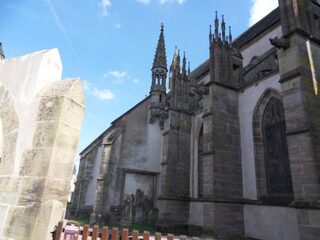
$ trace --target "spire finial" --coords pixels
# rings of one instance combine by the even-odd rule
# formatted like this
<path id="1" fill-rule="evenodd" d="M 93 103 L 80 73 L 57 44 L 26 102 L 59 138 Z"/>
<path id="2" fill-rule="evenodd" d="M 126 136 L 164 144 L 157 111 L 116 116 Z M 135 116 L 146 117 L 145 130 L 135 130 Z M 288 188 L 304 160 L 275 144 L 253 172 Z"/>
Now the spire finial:
<path id="1" fill-rule="evenodd" d="M 180 65 L 180 60 L 179 51 L 177 46 L 175 46 L 175 50 L 171 66 L 170 67 L 170 71 L 173 71 L 177 69 L 178 65 Z"/>
<path id="2" fill-rule="evenodd" d="M 182 73 L 182 79 L 186 81 L 187 79 L 187 74 L 186 63 L 186 59 L 185 50 L 184 52 L 183 58 Z"/>
<path id="3" fill-rule="evenodd" d="M 216 12 L 215 25 L 215 36 L 216 40 L 218 40 L 219 32 L 219 24 L 218 13 L 216 10 L 215 14 Z"/>
<path id="4" fill-rule="evenodd" d="M 210 45 L 211 45 L 213 37 L 212 34 L 212 25 L 209 25 L 209 41 Z"/>
<path id="5" fill-rule="evenodd" d="M 166 70 L 167 70 L 166 50 L 165 47 L 164 30 L 164 25 L 165 24 L 161 23 L 161 27 L 160 34 L 157 47 L 155 56 L 152 69 L 157 68 L 162 68 Z"/>
<path id="6" fill-rule="evenodd" d="M 229 26 L 229 43 L 232 48 L 232 41 L 233 43 L 232 35 L 231 26 Z"/>
<path id="7" fill-rule="evenodd" d="M 5 59 L 5 56 L 2 48 L 2 44 L 0 41 L 0 60 Z"/>
<path id="8" fill-rule="evenodd" d="M 222 33 L 222 40 L 224 44 L 226 40 L 226 28 L 224 19 L 224 15 L 222 15 L 222 21 L 221 25 Z"/>

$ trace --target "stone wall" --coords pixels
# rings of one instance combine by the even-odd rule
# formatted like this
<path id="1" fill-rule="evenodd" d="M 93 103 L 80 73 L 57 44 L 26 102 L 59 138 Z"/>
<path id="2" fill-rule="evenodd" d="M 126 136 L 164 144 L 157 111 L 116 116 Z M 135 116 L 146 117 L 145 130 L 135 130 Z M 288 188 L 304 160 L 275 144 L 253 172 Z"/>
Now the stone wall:
<path id="1" fill-rule="evenodd" d="M 50 239 L 50 233 L 59 220 L 64 218 L 66 204 L 68 199 L 75 157 L 84 108 L 84 102 L 80 79 L 72 79 L 61 81 L 62 64 L 57 49 L 34 53 L 26 56 L 0 61 L 0 114 L 2 129 L 2 153 L 0 167 L 0 239 Z"/>
<path id="2" fill-rule="evenodd" d="M 270 206 L 264 206 L 244 205 L 244 211 L 245 229 L 246 235 L 257 239 L 272 240 L 299 240 L 299 234 L 297 216 L 297 212 L 295 208 L 282 207 Z"/>

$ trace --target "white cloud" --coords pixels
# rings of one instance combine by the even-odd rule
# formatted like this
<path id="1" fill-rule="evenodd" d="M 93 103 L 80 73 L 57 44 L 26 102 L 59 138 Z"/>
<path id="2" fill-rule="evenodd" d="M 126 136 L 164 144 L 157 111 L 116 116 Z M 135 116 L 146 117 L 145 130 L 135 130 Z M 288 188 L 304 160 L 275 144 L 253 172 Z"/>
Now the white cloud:
<path id="1" fill-rule="evenodd" d="M 135 0 L 138 2 L 143 4 L 147 4 L 146 5 L 150 3 L 152 1 L 150 0 Z"/>
<path id="2" fill-rule="evenodd" d="M 97 97 L 102 100 L 110 100 L 114 98 L 114 95 L 111 90 L 105 89 L 101 89 L 101 90 L 95 87 L 93 93 L 93 95 Z"/>
<path id="3" fill-rule="evenodd" d="M 114 98 L 115 96 L 112 92 L 111 90 L 107 89 L 99 89 L 96 87 L 92 87 L 90 83 L 88 81 L 84 80 L 83 83 L 83 87 L 85 91 L 86 92 L 100 99 L 101 100 L 110 100 Z"/>
<path id="4" fill-rule="evenodd" d="M 111 0 L 101 0 L 102 14 L 104 16 L 108 16 L 109 14 L 109 8 L 111 4 Z"/>
<path id="5" fill-rule="evenodd" d="M 140 81 L 136 78 L 132 80 L 134 82 L 132 83 L 138 84 L 139 82 Z"/>
<path id="6" fill-rule="evenodd" d="M 119 23 L 117 24 L 115 24 L 115 28 L 118 29 L 119 29 L 123 26 Z"/>
<path id="7" fill-rule="evenodd" d="M 124 82 L 124 79 L 127 75 L 127 73 L 123 71 L 108 71 L 105 75 L 104 73 L 104 77 L 110 77 L 114 79 L 116 84 L 119 84 Z"/>
<path id="8" fill-rule="evenodd" d="M 252 0 L 251 14 L 249 22 L 249 26 L 251 26 L 260 20 L 270 12 L 278 6 L 278 0 Z"/>

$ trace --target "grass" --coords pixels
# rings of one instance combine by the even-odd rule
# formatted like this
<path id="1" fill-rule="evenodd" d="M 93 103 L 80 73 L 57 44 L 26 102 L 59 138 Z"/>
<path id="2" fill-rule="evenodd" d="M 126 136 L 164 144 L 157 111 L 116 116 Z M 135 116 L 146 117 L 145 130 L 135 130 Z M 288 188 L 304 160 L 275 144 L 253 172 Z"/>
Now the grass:
<path id="1" fill-rule="evenodd" d="M 147 231 L 151 233 L 157 232 L 155 226 L 148 224 L 132 224 L 130 230 L 138 230 L 139 232 L 140 233 L 144 233 L 142 232 Z M 73 222 L 82 226 L 83 226 L 90 223 L 88 219 L 84 219 L 72 217 L 69 220 Z M 107 224 L 108 228 L 111 229 L 114 227 L 121 229 L 121 225 L 119 224 Z"/>
<path id="2" fill-rule="evenodd" d="M 148 224 L 132 224 L 132 225 L 131 229 L 136 230 L 137 230 L 141 233 L 145 232 L 143 231 L 148 231 L 152 233 L 156 232 L 156 230 L 155 226 Z"/>
<path id="3" fill-rule="evenodd" d="M 73 222 L 83 226 L 84 225 L 89 224 L 89 219 L 83 219 L 79 218 L 71 217 L 69 220 Z"/>

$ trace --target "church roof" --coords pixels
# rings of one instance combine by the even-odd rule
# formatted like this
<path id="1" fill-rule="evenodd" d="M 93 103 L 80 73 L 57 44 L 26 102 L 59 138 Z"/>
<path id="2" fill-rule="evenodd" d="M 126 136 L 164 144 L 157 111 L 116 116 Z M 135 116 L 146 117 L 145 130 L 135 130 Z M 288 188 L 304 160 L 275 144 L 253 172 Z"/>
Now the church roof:
<path id="1" fill-rule="evenodd" d="M 241 48 L 262 33 L 272 26 L 280 21 L 280 13 L 279 8 L 277 8 L 274 10 L 261 20 L 251 27 L 237 38 L 233 41 L 233 47 L 239 49 Z M 210 63 L 209 59 L 208 59 L 195 69 L 191 74 L 191 78 L 196 80 L 200 78 L 204 75 L 209 72 L 210 64 Z"/>

